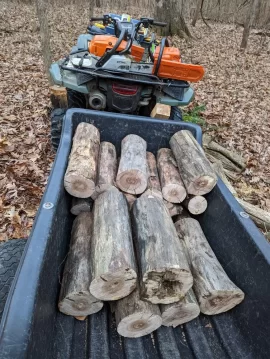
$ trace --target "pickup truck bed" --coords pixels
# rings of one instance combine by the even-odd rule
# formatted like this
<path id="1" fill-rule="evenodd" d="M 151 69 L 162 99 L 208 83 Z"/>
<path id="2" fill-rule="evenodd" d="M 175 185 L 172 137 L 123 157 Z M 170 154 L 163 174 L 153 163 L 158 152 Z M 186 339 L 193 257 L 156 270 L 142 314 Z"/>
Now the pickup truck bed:
<path id="1" fill-rule="evenodd" d="M 201 131 L 198 126 L 181 122 L 156 120 L 132 116 L 84 110 L 69 110 L 66 115 L 63 133 L 53 169 L 35 221 L 31 236 L 28 241 L 7 301 L 0 329 L 0 359 L 39 359 L 43 358 L 58 359 L 123 359 L 167 359 L 252 358 L 257 359 L 270 357 L 270 343 L 269 339 L 270 325 L 270 246 L 251 220 L 241 216 L 242 209 L 221 181 L 211 193 L 207 195 L 208 207 L 206 212 L 198 218 L 212 248 L 229 276 L 247 294 L 244 302 L 229 312 L 211 317 L 203 315 L 189 323 L 174 329 L 162 327 L 151 335 L 137 339 L 129 339 L 121 337 L 117 334 L 114 318 L 106 305 L 102 311 L 81 322 L 57 312 L 57 304 L 63 267 L 69 244 L 71 227 L 74 217 L 69 213 L 71 198 L 64 190 L 63 180 L 74 131 L 79 122 L 91 122 L 100 129 L 101 139 L 113 142 L 119 152 L 121 139 L 127 134 L 132 133 L 142 136 L 148 143 L 148 150 L 155 152 L 161 147 L 167 147 L 171 135 L 181 129 L 190 129 L 194 136 L 201 142 Z"/>

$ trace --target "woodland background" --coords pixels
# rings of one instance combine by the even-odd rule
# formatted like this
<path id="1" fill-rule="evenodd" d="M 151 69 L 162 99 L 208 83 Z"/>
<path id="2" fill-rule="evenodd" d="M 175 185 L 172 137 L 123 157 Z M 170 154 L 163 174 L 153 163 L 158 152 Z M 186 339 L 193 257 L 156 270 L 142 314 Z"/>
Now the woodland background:
<path id="1" fill-rule="evenodd" d="M 0 1 L 0 132 L 0 240 L 28 237 L 51 169 L 55 154 L 51 149 L 49 116 L 51 109 L 49 91 L 49 84 L 43 62 L 42 44 L 50 47 L 52 60 L 57 60 L 67 54 L 80 33 L 85 33 L 89 20 L 89 16 L 93 14 L 97 16 L 107 12 L 129 13 L 135 17 L 156 15 L 157 7 L 164 5 L 163 1 L 137 0 L 136 4 L 127 0 L 119 1 L 52 0 L 48 2 L 23 0 L 19 1 Z M 191 121 L 199 123 L 203 129 L 228 149 L 235 149 L 243 155 L 247 162 L 247 167 L 234 181 L 238 196 L 270 212 L 270 60 L 270 2 L 266 0 L 210 0 L 200 1 L 168 0 L 163 16 L 173 18 L 177 28 L 182 29 L 181 18 L 184 19 L 192 36 L 186 36 L 175 31 L 178 35 L 172 35 L 173 45 L 180 47 L 183 61 L 202 64 L 205 68 L 206 74 L 203 80 L 194 86 L 196 90 L 195 102 L 185 110 Z M 246 49 L 240 49 L 244 25 L 250 31 Z M 48 19 L 48 36 L 41 36 L 45 24 Z M 197 9 L 198 19 L 195 28 L 191 24 Z"/>

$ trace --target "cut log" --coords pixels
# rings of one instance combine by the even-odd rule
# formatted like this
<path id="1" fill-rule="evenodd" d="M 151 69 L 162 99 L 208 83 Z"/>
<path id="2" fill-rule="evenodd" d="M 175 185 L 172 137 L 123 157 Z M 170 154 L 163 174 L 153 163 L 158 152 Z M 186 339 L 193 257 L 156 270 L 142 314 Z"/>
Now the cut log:
<path id="1" fill-rule="evenodd" d="M 236 199 L 243 208 L 245 212 L 249 214 L 250 218 L 256 223 L 256 225 L 264 231 L 270 231 L 270 213 L 264 210 L 263 210 L 257 206 L 251 204 L 241 199 L 237 198 Z"/>
<path id="2" fill-rule="evenodd" d="M 167 326 L 171 326 L 176 327 L 180 325 L 190 321 L 197 317 L 200 313 L 200 309 L 194 293 L 191 288 L 186 294 L 184 298 L 182 298 L 179 302 L 166 305 L 162 305 L 160 306 L 162 321 L 162 325 Z"/>
<path id="3" fill-rule="evenodd" d="M 237 166 L 242 169 L 245 169 L 246 165 L 245 161 L 239 154 L 234 151 L 230 151 L 214 141 L 212 139 L 209 135 L 204 135 L 203 138 L 203 147 L 221 154 L 231 161 Z"/>
<path id="4" fill-rule="evenodd" d="M 99 149 L 100 137 L 98 129 L 93 125 L 86 123 L 80 123 L 77 128 L 73 140 L 73 144 L 64 180 L 64 185 L 67 192 L 75 197 L 84 198 L 90 197 L 95 190 L 95 185 L 97 170 L 97 162 Z"/>
<path id="5" fill-rule="evenodd" d="M 206 158 L 203 150 L 188 130 L 182 130 L 173 135 L 170 141 L 170 145 L 176 159 L 180 173 L 188 194 L 199 195 L 203 195 L 210 192 L 214 187 L 217 181 L 217 177 L 208 159 Z"/>
<path id="6" fill-rule="evenodd" d="M 72 203 L 70 211 L 73 215 L 78 215 L 83 212 L 91 212 L 93 204 L 93 200 L 90 198 L 79 198 L 73 197 L 72 199 Z"/>
<path id="7" fill-rule="evenodd" d="M 92 256 L 93 279 L 90 286 L 91 293 L 97 298 L 108 301 L 118 300 L 128 295 L 135 289 L 137 276 L 130 222 L 129 213 L 127 202 L 123 194 L 114 187 L 99 195 L 94 205 L 94 226 L 93 233 Z"/>
<path id="8" fill-rule="evenodd" d="M 183 209 L 183 207 L 181 205 L 169 202 L 165 200 L 163 200 L 163 201 L 165 205 L 169 211 L 171 217 L 177 216 L 178 215 L 182 213 Z"/>
<path id="9" fill-rule="evenodd" d="M 135 289 L 130 295 L 116 302 L 116 306 L 115 311 L 117 330 L 119 334 L 125 337 L 134 338 L 142 337 L 151 333 L 160 327 L 162 323 L 162 320 L 160 315 L 160 311 L 158 306 L 148 302 L 140 300 L 139 290 Z"/>
<path id="10" fill-rule="evenodd" d="M 61 87 L 56 85 L 54 85 L 50 87 L 50 91 L 51 95 L 50 96 L 52 107 L 56 109 L 57 108 L 61 108 L 65 109 L 68 108 L 67 97 L 67 92 L 65 87 Z"/>
<path id="11" fill-rule="evenodd" d="M 136 196 L 128 193 L 124 193 L 125 196 L 128 203 L 129 210 L 131 210 L 133 205 L 137 198 Z"/>
<path id="12" fill-rule="evenodd" d="M 118 170 L 117 179 L 116 181 L 118 188 L 127 193 L 134 194 L 141 194 L 146 190 L 148 177 L 147 174 L 146 149 L 146 141 L 140 137 L 136 135 L 128 135 L 122 140 L 121 147 L 121 157 Z"/>
<path id="13" fill-rule="evenodd" d="M 202 214 L 207 208 L 207 200 L 202 196 L 196 196 L 188 195 L 190 196 L 183 201 L 183 205 L 191 214 L 196 215 Z"/>
<path id="14" fill-rule="evenodd" d="M 112 143 L 104 141 L 100 143 L 99 155 L 98 165 L 97 184 L 95 189 L 98 194 L 102 193 L 114 186 L 115 186 L 115 183 L 117 171 L 117 157 L 115 147 Z"/>
<path id="15" fill-rule="evenodd" d="M 62 313 L 76 317 L 83 317 L 97 312 L 102 309 L 103 303 L 97 299 L 90 293 L 89 288 L 92 278 L 90 266 L 90 257 L 91 251 L 90 249 L 92 225 L 92 214 L 88 212 L 85 212 L 78 215 L 74 221 L 72 229 L 70 248 L 66 262 L 63 276 L 59 300 L 59 309 Z"/>
<path id="16" fill-rule="evenodd" d="M 154 118 L 164 119 L 168 119 L 170 118 L 171 110 L 171 106 L 163 104 L 157 103 L 153 109 L 151 113 L 151 117 Z"/>
<path id="17" fill-rule="evenodd" d="M 160 182 L 157 167 L 156 159 L 153 153 L 147 151 L 146 156 L 147 162 L 148 174 L 147 193 L 152 195 L 157 196 L 162 199 L 163 197 L 162 195 Z"/>
<path id="18" fill-rule="evenodd" d="M 169 202 L 176 203 L 181 203 L 185 199 L 186 195 L 186 190 L 184 186 L 183 182 L 180 176 L 175 159 L 171 150 L 167 148 L 162 148 L 158 150 L 157 159 L 158 169 L 162 190 L 162 194 L 165 199 Z"/>
<path id="19" fill-rule="evenodd" d="M 175 223 L 180 241 L 183 240 L 185 244 L 188 254 L 190 267 L 194 278 L 194 282 L 193 289 L 195 293 L 202 313 L 209 315 L 217 314 L 228 311 L 240 303 L 244 298 L 244 293 L 230 280 L 219 262 L 205 237 L 198 221 L 192 218 L 184 218 Z"/>
<path id="20" fill-rule="evenodd" d="M 80 321 L 84 321 L 87 317 L 88 316 L 77 316 L 74 318 Z"/>
<path id="21" fill-rule="evenodd" d="M 233 172 L 240 173 L 243 171 L 238 167 L 229 159 L 222 154 L 218 152 L 206 148 L 205 151 L 207 157 L 211 162 L 215 162 L 218 160 L 222 162 L 222 166 L 227 170 Z"/>
<path id="22" fill-rule="evenodd" d="M 191 287 L 193 282 L 192 276 L 185 256 L 182 244 L 179 240 L 173 223 L 168 210 L 161 199 L 155 197 L 140 196 L 133 205 L 133 223 L 134 233 L 136 238 L 135 243 L 137 251 L 137 257 L 139 265 L 141 278 L 141 295 L 142 299 L 152 302 L 154 304 L 167 304 L 179 301 Z"/>

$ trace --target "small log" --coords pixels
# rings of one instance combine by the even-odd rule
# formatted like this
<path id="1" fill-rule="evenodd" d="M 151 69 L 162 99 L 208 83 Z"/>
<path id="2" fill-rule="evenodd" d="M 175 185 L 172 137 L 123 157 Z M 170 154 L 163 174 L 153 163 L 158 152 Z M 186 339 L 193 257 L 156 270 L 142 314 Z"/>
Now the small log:
<path id="1" fill-rule="evenodd" d="M 270 231 L 270 213 L 264 210 L 263 210 L 257 206 L 251 204 L 241 199 L 237 198 L 236 199 L 243 208 L 245 212 L 249 214 L 250 218 L 254 221 L 256 225 L 264 231 Z"/>
<path id="2" fill-rule="evenodd" d="M 246 164 L 244 159 L 237 153 L 234 151 L 230 151 L 214 141 L 212 139 L 209 135 L 204 135 L 203 138 L 203 146 L 208 149 L 219 153 L 226 157 L 226 158 L 232 162 L 237 166 L 242 169 L 242 170 L 246 168 Z"/>
<path id="3" fill-rule="evenodd" d="M 92 225 L 92 214 L 88 212 L 80 213 L 75 219 L 72 228 L 70 248 L 66 262 L 63 276 L 59 300 L 59 309 L 62 313 L 76 317 L 83 317 L 97 312 L 102 309 L 103 303 L 97 299 L 90 293 L 89 288 L 92 278 L 90 266 L 90 249 Z"/>
<path id="4" fill-rule="evenodd" d="M 117 330 L 119 334 L 125 337 L 134 338 L 142 337 L 151 333 L 160 327 L 162 323 L 162 320 L 160 315 L 160 311 L 158 306 L 148 302 L 140 300 L 139 290 L 135 289 L 130 295 L 116 302 L 116 306 L 115 311 Z"/>
<path id="5" fill-rule="evenodd" d="M 173 135 L 170 141 L 170 145 L 176 159 L 180 173 L 188 194 L 199 195 L 203 195 L 210 192 L 215 186 L 217 181 L 217 177 L 208 159 L 206 158 L 203 150 L 188 130 L 182 130 Z"/>
<path id="6" fill-rule="evenodd" d="M 72 199 L 72 203 L 70 211 L 73 215 L 78 215 L 83 212 L 91 212 L 93 204 L 93 200 L 90 198 L 79 198 L 73 197 Z"/>
<path id="7" fill-rule="evenodd" d="M 209 315 L 213 315 L 228 311 L 240 303 L 244 298 L 244 292 L 236 286 L 228 277 L 215 255 L 206 238 L 205 237 L 198 221 L 192 218 L 184 218 L 175 223 L 180 241 L 183 240 L 188 254 L 190 267 L 194 278 L 194 282 L 193 289 L 195 293 L 202 313 Z"/>
<path id="8" fill-rule="evenodd" d="M 179 301 L 191 287 L 193 282 L 192 276 L 185 256 L 182 244 L 179 240 L 173 223 L 168 210 L 164 204 L 159 198 L 152 196 L 142 196 L 136 200 L 133 206 L 133 226 L 136 239 L 135 244 L 137 248 L 137 256 L 139 264 L 141 279 L 141 298 L 156 304 L 167 304 Z"/>
<path id="9" fill-rule="evenodd" d="M 95 185 L 97 169 L 97 162 L 99 149 L 100 135 L 98 129 L 93 125 L 86 123 L 80 123 L 77 128 L 73 140 L 73 144 L 64 180 L 64 185 L 67 192 L 75 197 L 84 198 L 90 197 L 95 190 Z"/>
<path id="10" fill-rule="evenodd" d="M 188 322 L 200 315 L 200 309 L 194 293 L 191 288 L 186 294 L 184 298 L 182 298 L 179 302 L 166 305 L 162 305 L 160 306 L 162 321 L 162 325 L 167 326 L 173 326 L 174 328 L 180 325 Z"/>
<path id="11" fill-rule="evenodd" d="M 133 205 L 137 198 L 136 196 L 128 193 L 123 193 L 125 196 L 128 203 L 129 210 L 131 210 Z"/>
<path id="12" fill-rule="evenodd" d="M 171 150 L 167 148 L 160 148 L 157 155 L 157 160 L 158 168 L 162 190 L 163 197 L 169 202 L 176 203 L 181 203 L 185 199 L 186 195 L 186 190 L 184 186 L 183 182 L 180 176 L 175 159 Z"/>
<path id="13" fill-rule="evenodd" d="M 191 214 L 196 215 L 202 214 L 202 213 L 206 211 L 207 207 L 207 200 L 202 196 L 196 196 L 188 195 L 190 196 L 183 201 L 183 205 Z"/>
<path id="14" fill-rule="evenodd" d="M 147 174 L 146 149 L 146 141 L 140 137 L 136 135 L 128 135 L 122 140 L 121 147 L 121 157 L 118 170 L 117 178 L 116 180 L 118 188 L 127 193 L 134 194 L 141 194 L 146 190 L 148 177 Z"/>
<path id="15" fill-rule="evenodd" d="M 87 317 L 88 316 L 77 316 L 74 318 L 80 321 L 84 321 Z"/>
<path id="16" fill-rule="evenodd" d="M 168 119 L 170 118 L 171 110 L 171 106 L 163 104 L 157 103 L 153 109 L 151 113 L 151 117 L 154 118 L 164 119 Z"/>
<path id="17" fill-rule="evenodd" d="M 98 169 L 96 190 L 97 194 L 102 193 L 114 186 L 115 186 L 115 183 L 117 171 L 117 158 L 115 146 L 111 143 L 105 141 L 100 143 Z"/>
<path id="18" fill-rule="evenodd" d="M 156 159 L 153 153 L 149 152 L 146 152 L 147 165 L 148 169 L 148 179 L 147 188 L 148 194 L 153 194 L 151 195 L 157 196 L 162 199 L 163 197 L 162 195 L 160 182 L 157 167 Z"/>
<path id="19" fill-rule="evenodd" d="M 163 201 L 165 205 L 169 211 L 171 217 L 173 217 L 181 214 L 183 210 L 183 207 L 181 205 L 169 202 L 165 200 L 163 200 Z"/>
<path id="20" fill-rule="evenodd" d="M 51 103 L 53 108 L 64 108 L 62 109 L 68 108 L 67 97 L 67 92 L 65 87 L 61 87 L 56 85 L 54 85 L 50 87 L 50 95 Z"/>
<path id="21" fill-rule="evenodd" d="M 137 276 L 129 214 L 127 202 L 123 194 L 114 187 L 99 195 L 94 205 L 94 220 L 92 248 L 92 257 L 93 279 L 90 286 L 91 293 L 96 297 L 102 300 L 111 301 L 120 299 L 128 295 L 135 289 Z"/>
<path id="22" fill-rule="evenodd" d="M 229 159 L 222 154 L 206 148 L 205 151 L 207 158 L 212 162 L 221 161 L 224 168 L 225 169 L 232 172 L 240 173 L 243 171 L 238 167 Z"/>

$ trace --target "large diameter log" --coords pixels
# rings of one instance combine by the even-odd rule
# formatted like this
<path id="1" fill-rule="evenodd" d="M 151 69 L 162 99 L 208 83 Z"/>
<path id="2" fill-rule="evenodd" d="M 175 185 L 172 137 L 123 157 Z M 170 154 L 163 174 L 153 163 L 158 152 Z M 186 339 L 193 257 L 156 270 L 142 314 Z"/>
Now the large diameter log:
<path id="1" fill-rule="evenodd" d="M 103 303 L 97 299 L 90 293 L 89 288 L 92 279 L 90 263 L 91 245 L 92 236 L 91 235 L 93 219 L 92 218 L 92 214 L 86 212 L 78 215 L 74 221 L 72 229 L 70 248 L 66 262 L 63 276 L 59 300 L 59 310 L 65 314 L 77 317 L 83 317 L 97 312 L 102 309 Z"/>
<path id="2" fill-rule="evenodd" d="M 171 150 L 167 148 L 162 148 L 158 150 L 157 158 L 158 170 L 160 177 L 161 184 L 163 197 L 169 202 L 176 203 L 181 203 L 185 199 L 186 195 L 186 190 L 184 186 L 183 182 L 180 176 L 175 159 Z"/>
<path id="3" fill-rule="evenodd" d="M 102 300 L 110 301 L 117 300 L 126 296 L 135 289 L 137 276 L 130 222 L 128 206 L 127 202 L 123 194 L 114 187 L 99 195 L 95 202 L 94 207 L 94 224 L 93 233 L 92 256 L 93 279 L 90 286 L 91 293 L 96 297 Z"/>
<path id="4" fill-rule="evenodd" d="M 195 196 L 191 195 L 183 201 L 183 205 L 191 214 L 196 215 L 202 214 L 202 213 L 206 211 L 207 207 L 207 200 L 202 196 Z"/>
<path id="5" fill-rule="evenodd" d="M 153 153 L 147 151 L 146 156 L 147 162 L 148 174 L 147 193 L 152 195 L 157 196 L 162 199 L 163 197 L 162 195 L 160 182 L 157 167 L 156 159 Z"/>
<path id="6" fill-rule="evenodd" d="M 72 199 L 72 203 L 70 211 L 73 215 L 78 215 L 83 212 L 91 212 L 91 211 L 93 204 L 93 200 L 90 198 L 79 198 L 73 197 Z"/>
<path id="7" fill-rule="evenodd" d="M 97 162 L 99 149 L 100 137 L 98 129 L 93 125 L 86 123 L 80 123 L 77 128 L 73 139 L 73 143 L 68 165 L 65 175 L 64 182 L 65 190 L 75 197 L 84 198 L 90 197 L 95 190 L 95 186 L 97 169 Z"/>
<path id="8" fill-rule="evenodd" d="M 121 147 L 121 157 L 118 170 L 117 178 L 116 180 L 118 188 L 127 193 L 134 194 L 141 194 L 146 190 L 148 177 L 147 173 L 146 150 L 146 144 L 145 140 L 140 137 L 136 135 L 128 135 L 122 140 Z"/>
<path id="9" fill-rule="evenodd" d="M 177 327 L 177 326 L 188 322 L 192 320 L 197 317 L 200 313 L 200 309 L 194 293 L 191 288 L 186 294 L 184 298 L 182 298 L 179 302 L 166 305 L 162 305 L 160 306 L 162 321 L 162 325 L 166 326 L 170 326 Z"/>
<path id="10" fill-rule="evenodd" d="M 160 311 L 158 306 L 140 299 L 139 290 L 135 289 L 130 295 L 116 302 L 115 311 L 117 330 L 120 335 L 131 338 L 135 338 L 147 335 L 151 333 L 160 327 L 162 323 L 162 320 L 160 315 Z"/>
<path id="11" fill-rule="evenodd" d="M 194 281 L 193 289 L 195 293 L 202 313 L 209 315 L 218 314 L 229 310 L 236 306 L 244 299 L 244 292 L 236 286 L 229 278 L 216 257 L 203 232 L 198 221 L 192 218 L 184 218 L 175 223 L 180 240 L 184 241 L 189 258 Z"/>
<path id="12" fill-rule="evenodd" d="M 217 182 L 217 177 L 214 170 L 213 170 L 209 161 L 206 157 L 203 150 L 188 130 L 182 130 L 173 135 L 170 141 L 170 146 L 176 159 L 180 173 L 188 194 L 197 195 L 203 195 L 210 192 L 213 189 Z"/>
<path id="13" fill-rule="evenodd" d="M 134 233 L 136 238 L 135 242 L 137 249 L 137 257 L 140 269 L 141 289 L 142 299 L 152 302 L 154 304 L 167 304 L 179 301 L 192 286 L 193 280 L 184 252 L 183 246 L 179 240 L 173 223 L 167 208 L 159 198 L 152 196 L 142 196 L 133 204 L 133 221 Z"/>
<path id="14" fill-rule="evenodd" d="M 106 141 L 100 143 L 99 155 L 98 166 L 98 172 L 97 177 L 96 192 L 99 194 L 104 192 L 110 188 L 115 185 L 116 176 L 117 172 L 117 158 L 115 146 L 111 143 Z"/>

